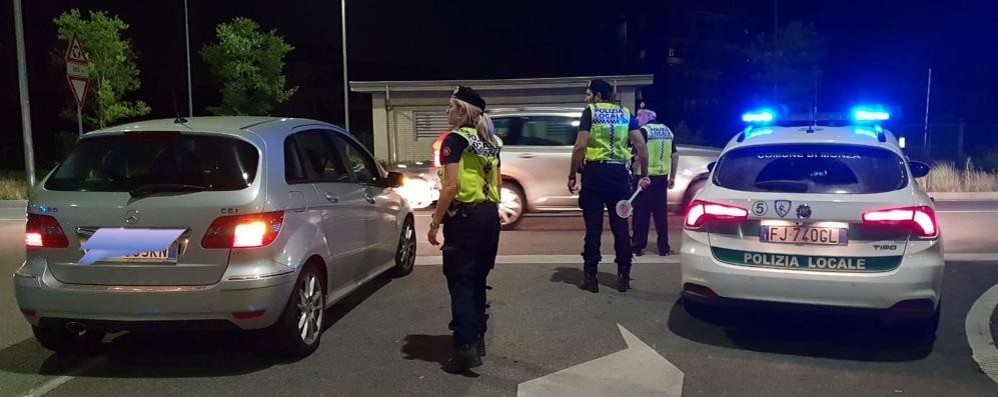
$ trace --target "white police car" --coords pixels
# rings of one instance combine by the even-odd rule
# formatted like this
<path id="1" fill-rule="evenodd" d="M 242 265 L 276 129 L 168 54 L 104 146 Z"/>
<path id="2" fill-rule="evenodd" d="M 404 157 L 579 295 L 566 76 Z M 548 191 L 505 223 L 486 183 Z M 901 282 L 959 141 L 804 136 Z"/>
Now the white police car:
<path id="1" fill-rule="evenodd" d="M 934 335 L 939 319 L 939 304 L 944 264 L 942 242 L 932 200 L 913 180 L 928 174 L 928 165 L 907 160 L 894 135 L 879 124 L 890 117 L 884 110 L 855 108 L 850 121 L 796 125 L 779 121 L 771 110 L 745 114 L 742 119 L 751 125 L 731 140 L 712 169 L 709 182 L 687 209 L 680 262 L 684 305 L 694 316 L 722 305 L 752 303 L 775 303 L 790 306 L 846 308 L 886 315 L 927 336 Z"/>

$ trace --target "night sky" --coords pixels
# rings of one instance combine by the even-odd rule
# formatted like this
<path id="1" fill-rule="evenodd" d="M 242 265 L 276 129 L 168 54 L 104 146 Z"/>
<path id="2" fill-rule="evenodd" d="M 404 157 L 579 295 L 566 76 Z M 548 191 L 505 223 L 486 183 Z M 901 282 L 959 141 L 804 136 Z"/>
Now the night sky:
<path id="1" fill-rule="evenodd" d="M 772 31 L 774 1 L 730 0 L 684 1 L 542 1 L 466 2 L 375 0 L 348 0 L 348 27 L 351 80 L 391 80 L 539 77 L 655 72 L 649 68 L 603 62 L 609 49 L 599 44 L 615 34 L 613 16 L 663 12 L 663 7 L 688 7 L 730 15 L 741 35 L 730 40 L 742 46 L 762 31 Z M 976 124 L 998 124 L 998 3 L 992 1 L 864 0 L 817 1 L 781 0 L 779 6 L 780 24 L 793 20 L 813 21 L 826 41 L 825 74 L 819 89 L 819 104 L 835 108 L 859 101 L 877 101 L 897 106 L 903 123 L 918 123 L 923 117 L 927 68 L 933 67 L 933 122 L 969 121 Z M 126 33 L 139 53 L 142 87 L 133 97 L 151 105 L 153 118 L 174 116 L 173 97 L 182 114 L 187 114 L 183 1 L 23 0 L 33 124 L 39 161 L 52 161 L 45 149 L 56 131 L 75 131 L 75 124 L 55 116 L 71 99 L 64 77 L 64 68 L 49 63 L 49 51 L 66 46 L 57 40 L 52 19 L 69 8 L 110 11 L 132 25 Z M 274 29 L 296 48 L 289 56 L 286 70 L 289 82 L 302 87 L 294 100 L 279 107 L 274 114 L 312 118 L 342 123 L 339 1 L 189 0 L 196 115 L 207 115 L 205 108 L 221 101 L 199 53 L 203 44 L 214 40 L 214 25 L 240 15 L 257 20 L 264 29 Z M 0 114 L 7 115 L 8 125 L 0 134 L 0 168 L 21 168 L 21 138 L 12 7 L 9 0 L 0 7 L 0 85 L 7 94 L 0 98 Z M 733 99 L 723 109 L 739 109 L 752 95 L 748 67 L 726 69 Z M 369 99 L 356 93 L 351 100 L 354 128 L 361 134 L 370 129 Z M 738 118 L 733 110 L 713 117 L 729 121 Z M 669 88 L 660 82 L 650 92 L 667 92 Z M 713 136 L 731 136 L 726 131 L 715 131 Z"/>

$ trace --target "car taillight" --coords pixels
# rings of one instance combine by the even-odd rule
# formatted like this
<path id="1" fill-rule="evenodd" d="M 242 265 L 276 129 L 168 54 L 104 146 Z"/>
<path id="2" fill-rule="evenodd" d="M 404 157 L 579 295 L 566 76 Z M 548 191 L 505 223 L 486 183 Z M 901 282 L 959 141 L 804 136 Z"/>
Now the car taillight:
<path id="1" fill-rule="evenodd" d="M 708 220 L 739 221 L 743 221 L 748 219 L 748 210 L 735 206 L 704 201 L 699 200 L 695 200 L 689 207 L 686 213 L 685 226 L 692 229 L 699 228 Z"/>
<path id="2" fill-rule="evenodd" d="M 208 249 L 239 248 L 250 248 L 267 246 L 276 239 L 283 225 L 284 211 L 266 213 L 229 216 L 223 216 L 215 219 L 209 227 L 202 240 L 202 247 Z"/>
<path id="3" fill-rule="evenodd" d="M 917 207 L 909 207 L 870 211 L 863 213 L 862 217 L 864 225 L 896 225 L 910 228 L 913 231 L 920 237 L 932 238 L 938 236 L 938 225 L 933 208 L 925 206 L 919 206 Z"/>
<path id="4" fill-rule="evenodd" d="M 54 217 L 46 215 L 28 214 L 25 230 L 25 243 L 26 247 L 42 248 L 63 248 L 68 247 L 68 240 L 59 223 Z"/>

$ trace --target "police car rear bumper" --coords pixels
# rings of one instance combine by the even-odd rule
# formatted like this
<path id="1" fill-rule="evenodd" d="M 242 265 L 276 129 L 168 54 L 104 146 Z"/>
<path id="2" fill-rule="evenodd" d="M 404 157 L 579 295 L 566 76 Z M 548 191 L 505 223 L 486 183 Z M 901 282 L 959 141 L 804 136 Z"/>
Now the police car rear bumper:
<path id="1" fill-rule="evenodd" d="M 921 252 L 905 255 L 900 266 L 893 271 L 876 273 L 839 273 L 747 267 L 723 263 L 714 258 L 708 245 L 684 235 L 680 258 L 684 299 L 716 305 L 733 305 L 792 306 L 801 308 L 848 309 L 861 313 L 888 314 L 900 317 L 921 317 L 932 315 L 938 306 L 944 265 L 940 243 Z"/>

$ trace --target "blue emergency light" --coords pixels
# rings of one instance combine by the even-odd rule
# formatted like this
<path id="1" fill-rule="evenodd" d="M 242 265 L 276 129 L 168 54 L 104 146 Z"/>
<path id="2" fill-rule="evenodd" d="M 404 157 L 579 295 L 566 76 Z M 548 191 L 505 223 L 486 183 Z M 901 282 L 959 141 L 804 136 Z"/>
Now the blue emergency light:
<path id="1" fill-rule="evenodd" d="M 852 112 L 852 117 L 855 122 L 875 122 L 886 121 L 890 119 L 890 113 L 882 109 L 872 108 L 860 107 L 858 108 L 854 108 Z"/>
<path id="2" fill-rule="evenodd" d="M 742 121 L 747 123 L 756 124 L 761 124 L 770 123 L 775 120 L 775 114 L 773 111 L 766 109 L 757 111 L 749 112 L 742 115 Z"/>

